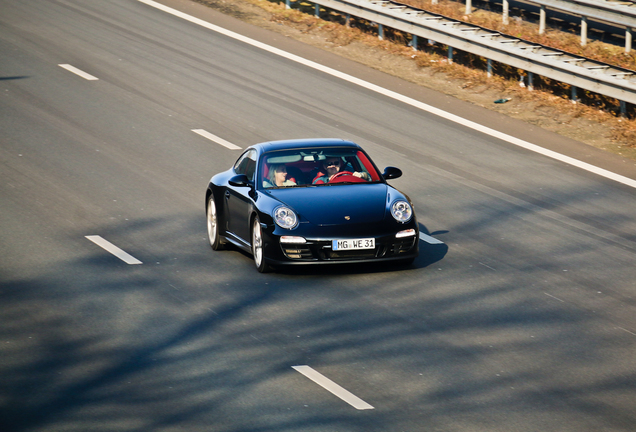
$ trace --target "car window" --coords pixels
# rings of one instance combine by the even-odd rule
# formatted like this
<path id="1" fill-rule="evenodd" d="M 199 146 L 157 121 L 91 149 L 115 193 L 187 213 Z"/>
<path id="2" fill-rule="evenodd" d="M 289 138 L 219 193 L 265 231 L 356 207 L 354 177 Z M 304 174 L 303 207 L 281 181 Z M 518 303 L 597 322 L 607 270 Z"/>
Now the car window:
<path id="1" fill-rule="evenodd" d="M 362 150 L 347 148 L 313 148 L 305 149 L 277 151 L 264 154 L 259 168 L 260 182 L 263 188 L 275 188 L 307 186 L 329 184 L 368 183 L 381 181 L 381 176 L 367 155 Z M 334 181 L 325 168 L 324 162 L 336 160 L 342 173 L 338 181 Z"/>
<path id="2" fill-rule="evenodd" d="M 248 178 L 249 181 L 254 181 L 254 177 L 256 169 L 256 150 L 248 150 L 238 159 L 234 166 L 234 170 L 236 174 L 245 174 Z"/>

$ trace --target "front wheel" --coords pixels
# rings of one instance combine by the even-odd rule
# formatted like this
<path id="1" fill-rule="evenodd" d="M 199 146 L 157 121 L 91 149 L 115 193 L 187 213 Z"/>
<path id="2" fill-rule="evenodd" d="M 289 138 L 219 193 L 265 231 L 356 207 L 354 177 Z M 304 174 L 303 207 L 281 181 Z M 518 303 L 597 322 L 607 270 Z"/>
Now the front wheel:
<path id="1" fill-rule="evenodd" d="M 252 251 L 255 263 L 257 270 L 261 273 L 265 273 L 271 270 L 270 266 L 265 262 L 264 253 L 263 239 L 262 235 L 262 231 L 259 218 L 256 216 L 253 221 L 252 228 Z"/>
<path id="2" fill-rule="evenodd" d="M 211 195 L 208 200 L 207 213 L 207 226 L 208 236 L 209 242 L 213 250 L 220 250 L 224 248 L 224 244 L 222 241 L 221 236 L 219 230 L 218 217 L 215 203 L 213 195 Z"/>

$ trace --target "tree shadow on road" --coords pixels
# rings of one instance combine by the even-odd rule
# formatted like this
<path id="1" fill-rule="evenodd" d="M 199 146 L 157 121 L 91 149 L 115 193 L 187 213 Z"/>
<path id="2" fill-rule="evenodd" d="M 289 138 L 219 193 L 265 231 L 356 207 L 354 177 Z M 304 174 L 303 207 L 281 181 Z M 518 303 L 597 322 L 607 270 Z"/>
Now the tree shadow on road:
<path id="1" fill-rule="evenodd" d="M 234 252 L 217 254 L 209 250 L 199 215 L 174 215 L 182 220 L 166 233 L 167 220 L 140 221 L 109 228 L 109 238 L 134 240 L 141 233 L 158 244 L 172 245 L 156 256 L 139 251 L 144 265 L 129 266 L 87 243 L 78 232 L 78 245 L 88 256 L 75 262 L 55 262 L 30 279 L 3 277 L 0 294 L 1 338 L 0 388 L 3 431 L 74 430 L 108 431 L 174 430 L 235 432 L 321 430 L 382 431 L 411 429 L 417 423 L 425 430 L 505 430 L 513 423 L 520 430 L 591 430 L 600 425 L 608 429 L 628 430 L 636 421 L 632 405 L 636 374 L 615 356 L 633 354 L 633 342 L 626 345 L 624 334 L 608 328 L 598 316 L 547 301 L 529 286 L 542 269 L 496 274 L 486 267 L 455 265 L 452 276 L 430 266 L 446 256 L 446 245 L 423 245 L 421 256 L 409 271 L 373 268 L 259 275 L 250 259 Z M 293 365 L 311 366 L 373 405 L 375 410 L 357 411 L 294 372 Z"/>

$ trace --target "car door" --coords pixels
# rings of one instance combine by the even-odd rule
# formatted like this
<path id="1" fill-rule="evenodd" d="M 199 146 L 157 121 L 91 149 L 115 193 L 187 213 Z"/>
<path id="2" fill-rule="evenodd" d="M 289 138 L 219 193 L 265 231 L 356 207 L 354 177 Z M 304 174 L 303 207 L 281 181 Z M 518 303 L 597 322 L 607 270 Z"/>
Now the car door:
<path id="1" fill-rule="evenodd" d="M 236 175 L 246 175 L 251 186 L 229 186 L 225 193 L 226 207 L 229 213 L 228 226 L 228 231 L 232 233 L 239 239 L 248 244 L 250 243 L 250 236 L 249 213 L 253 203 L 255 174 L 256 172 L 256 159 L 257 153 L 252 149 L 247 151 L 239 158 L 235 164 L 234 169 Z"/>

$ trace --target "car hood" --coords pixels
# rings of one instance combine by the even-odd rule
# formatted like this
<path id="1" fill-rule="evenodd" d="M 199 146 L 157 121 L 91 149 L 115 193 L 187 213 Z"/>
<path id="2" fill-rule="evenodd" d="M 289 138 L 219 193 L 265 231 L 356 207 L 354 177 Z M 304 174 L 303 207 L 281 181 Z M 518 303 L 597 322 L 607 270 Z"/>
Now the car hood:
<path id="1" fill-rule="evenodd" d="M 384 219 L 388 200 L 389 187 L 383 183 L 375 184 L 357 184 L 305 187 L 270 190 L 271 196 L 286 204 L 299 214 L 301 220 L 306 220 L 315 225 L 333 225 L 347 223 L 371 223 L 378 222 Z"/>

